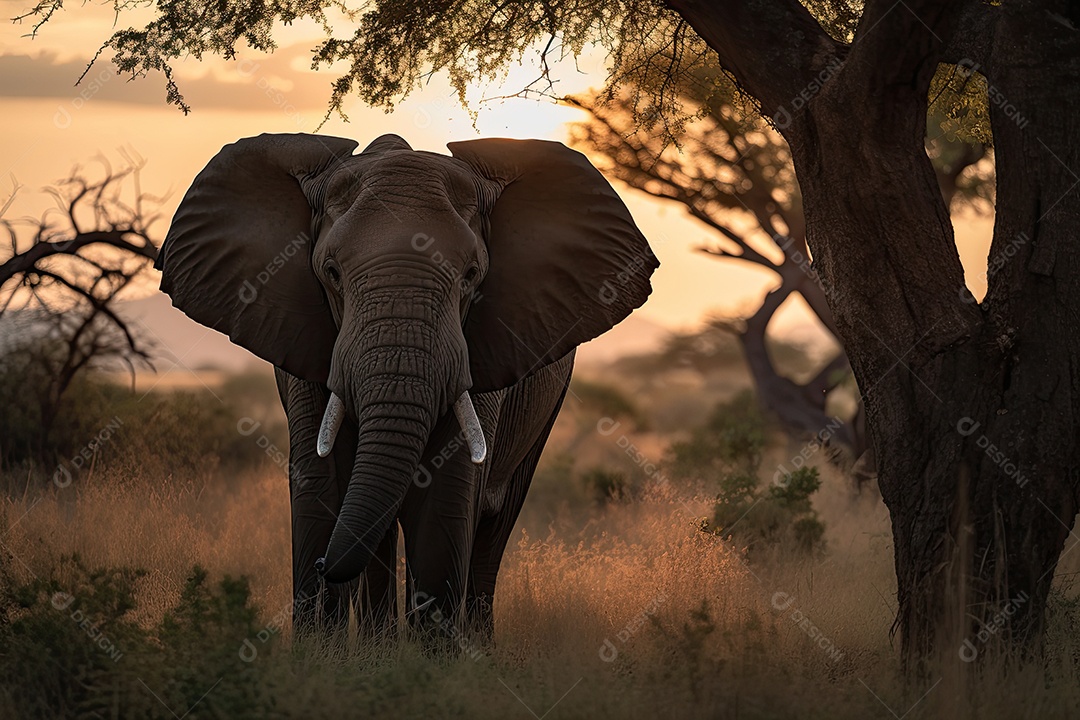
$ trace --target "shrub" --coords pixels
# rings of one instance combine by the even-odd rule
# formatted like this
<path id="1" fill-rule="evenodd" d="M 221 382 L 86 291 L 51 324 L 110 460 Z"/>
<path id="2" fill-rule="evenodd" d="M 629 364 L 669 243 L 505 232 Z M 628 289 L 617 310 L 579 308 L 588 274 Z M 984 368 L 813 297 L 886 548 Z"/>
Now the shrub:
<path id="1" fill-rule="evenodd" d="M 0 632 L 0 704 L 18 717 L 174 717 L 200 704 L 199 716 L 238 717 L 248 713 L 258 695 L 256 669 L 240 655 L 246 639 L 256 638 L 259 629 L 246 580 L 223 579 L 215 587 L 208 583 L 206 572 L 196 567 L 186 582 L 180 602 L 158 625 L 144 629 L 129 618 L 135 606 L 135 585 L 142 572 L 125 568 L 90 569 L 76 556 L 63 559 L 49 576 L 19 582 L 1 560 Z"/>
<path id="2" fill-rule="evenodd" d="M 626 497 L 631 491 L 630 484 L 625 474 L 602 467 L 593 467 L 586 471 L 582 477 L 585 484 L 592 490 L 594 499 L 600 504 Z"/>
<path id="3" fill-rule="evenodd" d="M 133 391 L 97 374 L 76 377 L 66 395 L 45 447 L 41 446 L 40 415 L 35 397 L 39 387 L 0 362 L 0 401 L 12 411 L 0 414 L 0 468 L 24 467 L 35 470 L 39 482 L 45 482 L 58 470 L 76 482 L 91 469 L 114 478 L 156 482 L 172 477 L 178 479 L 203 478 L 216 470 L 237 471 L 272 463 L 285 468 L 288 455 L 288 428 L 279 406 L 273 377 L 261 372 L 235 375 L 214 389 Z M 28 473 L 11 473 L 7 476 L 26 478 Z"/>
<path id="4" fill-rule="evenodd" d="M 673 444 L 668 461 L 671 474 L 674 478 L 702 480 L 717 489 L 713 520 L 703 528 L 710 532 L 731 536 L 751 552 L 763 546 L 775 546 L 807 553 L 820 551 L 824 544 L 824 526 L 813 509 L 811 497 L 821 486 L 816 468 L 802 468 L 767 487 L 762 486 L 759 471 L 766 440 L 766 424 L 752 393 L 746 390 L 729 402 L 718 405 L 705 425 L 693 431 L 690 440 Z"/>
<path id="5" fill-rule="evenodd" d="M 3 577 L 0 613 L 0 686 L 6 696 L 0 705 L 19 710 L 14 714 L 21 717 L 76 716 L 101 703 L 99 695 L 111 684 L 120 660 L 147 646 L 148 635 L 126 618 L 134 605 L 134 584 L 139 573 L 127 569 L 89 570 L 77 556 L 64 559 L 53 576 L 22 583 L 14 578 L 5 555 L 0 571 Z"/>
<path id="6" fill-rule="evenodd" d="M 730 475 L 722 480 L 722 489 L 717 498 L 710 531 L 735 537 L 746 546 L 752 557 L 756 547 L 763 545 L 793 549 L 803 553 L 814 553 L 823 549 L 825 528 L 812 506 L 811 497 L 820 487 L 821 482 L 816 468 L 804 467 L 787 476 L 777 484 L 763 488 L 755 475 Z"/>
<path id="7" fill-rule="evenodd" d="M 670 471 L 673 477 L 683 479 L 702 479 L 737 472 L 753 474 L 758 469 L 766 442 L 765 422 L 752 391 L 746 390 L 727 403 L 718 404 L 706 423 L 693 431 L 690 440 L 674 443 L 671 448 L 668 461 Z"/>

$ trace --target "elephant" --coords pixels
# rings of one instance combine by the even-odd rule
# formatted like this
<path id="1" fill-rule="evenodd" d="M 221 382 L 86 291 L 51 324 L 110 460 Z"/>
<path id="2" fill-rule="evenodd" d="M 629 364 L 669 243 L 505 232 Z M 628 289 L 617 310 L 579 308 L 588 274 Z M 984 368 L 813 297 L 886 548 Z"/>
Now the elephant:
<path id="1" fill-rule="evenodd" d="M 345 626 L 353 609 L 364 627 L 386 630 L 398 627 L 398 532 L 405 543 L 406 615 L 415 626 L 438 626 L 451 635 L 472 626 L 490 640 L 496 575 L 537 464 L 569 385 L 576 347 L 608 330 L 645 302 L 658 261 L 620 198 L 585 156 L 551 140 L 482 139 L 448 143 L 451 155 L 415 150 L 399 135 L 382 135 L 357 154 L 355 140 L 312 134 L 264 134 L 227 145 L 198 174 L 177 208 L 156 262 L 163 290 L 181 311 L 272 364 L 290 429 L 289 478 L 292 522 L 293 622 L 297 632 Z"/>

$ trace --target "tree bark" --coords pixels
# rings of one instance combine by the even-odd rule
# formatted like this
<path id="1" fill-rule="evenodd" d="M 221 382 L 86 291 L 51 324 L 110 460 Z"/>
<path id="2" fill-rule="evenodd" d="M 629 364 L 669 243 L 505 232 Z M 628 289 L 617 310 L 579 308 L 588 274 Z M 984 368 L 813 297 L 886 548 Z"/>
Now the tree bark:
<path id="1" fill-rule="evenodd" d="M 1080 104 L 1080 17 L 1063 18 L 1054 3 L 1021 1 L 1002 4 L 986 75 L 991 86 L 989 95 L 998 170 L 998 212 L 989 260 L 988 293 L 981 306 L 985 320 L 972 360 L 983 382 L 977 386 L 981 425 L 965 436 L 964 459 L 972 480 L 969 495 L 974 567 L 972 571 L 972 600 L 987 602 L 999 613 L 1001 604 L 1024 597 L 1004 628 L 1006 636 L 1026 645 L 1041 638 L 1043 613 L 1057 562 L 1070 537 L 1080 494 L 1080 245 L 1076 242 L 1080 216 L 1080 126 L 1076 114 Z M 991 443 L 1001 450 L 999 457 L 988 451 Z"/>
<path id="2" fill-rule="evenodd" d="M 968 32 L 956 24 L 976 11 L 971 3 L 869 1 L 850 49 L 830 53 L 828 42 L 801 73 L 786 69 L 806 84 L 796 89 L 733 54 L 782 55 L 783 50 L 752 50 L 730 40 L 727 4 L 671 2 L 720 55 L 721 61 L 770 113 L 788 108 L 780 128 L 791 146 L 804 201 L 808 241 L 863 398 L 884 500 L 892 518 L 899 606 L 896 622 L 908 666 L 936 656 L 972 660 L 998 648 L 998 640 L 983 642 L 978 631 L 994 627 L 1002 646 L 1029 648 L 1041 635 L 1044 610 L 1054 570 L 1070 534 L 1080 491 L 1080 259 L 1074 233 L 1080 219 L 1080 132 L 1074 110 L 1080 106 L 1080 35 L 1050 2 L 1025 0 L 977 9 L 997 19 L 978 28 L 993 28 L 988 74 L 998 170 L 998 209 L 986 300 L 976 304 L 966 287 L 948 212 L 924 147 L 929 83 L 940 59 L 966 45 L 949 41 Z M 799 10 L 777 0 L 794 18 Z"/>

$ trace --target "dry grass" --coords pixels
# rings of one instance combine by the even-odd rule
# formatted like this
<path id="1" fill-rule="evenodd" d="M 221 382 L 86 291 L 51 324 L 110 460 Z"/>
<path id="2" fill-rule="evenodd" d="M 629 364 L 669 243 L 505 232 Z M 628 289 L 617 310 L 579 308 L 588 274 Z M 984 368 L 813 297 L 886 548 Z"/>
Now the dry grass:
<path id="1" fill-rule="evenodd" d="M 213 576 L 248 576 L 252 582 L 253 598 L 261 608 L 270 609 L 287 605 L 290 595 L 288 484 L 282 472 L 274 471 L 242 479 L 230 485 L 215 485 L 212 478 L 176 484 L 166 481 L 137 486 L 127 483 L 110 483 L 101 477 L 87 487 L 52 490 L 32 500 L 11 501 L 6 514 L 15 520 L 4 542 L 27 573 L 53 566 L 59 557 L 77 553 L 91 566 L 136 567 L 147 571 L 139 586 L 139 621 L 154 623 L 179 600 L 180 591 L 194 564 L 202 565 Z"/>
<path id="2" fill-rule="evenodd" d="M 779 555 L 747 565 L 738 549 L 698 529 L 710 505 L 688 492 L 663 487 L 633 501 L 595 507 L 583 523 L 580 513 L 552 520 L 546 513 L 527 514 L 505 561 L 496 603 L 497 647 L 492 653 L 439 661 L 428 658 L 408 643 L 374 648 L 304 647 L 259 658 L 266 693 L 281 716 L 332 717 L 347 711 L 387 717 L 713 717 L 1068 717 L 1080 704 L 1080 687 L 1060 680 L 1074 669 L 1080 645 L 1064 623 L 1050 629 L 1063 649 L 1050 668 L 994 666 L 985 681 L 970 686 L 964 675 L 937 673 L 924 685 L 901 683 L 889 635 L 894 589 L 887 517 L 879 502 L 851 500 L 838 477 L 829 476 L 817 504 L 828 529 L 829 554 L 816 560 L 791 560 Z M 90 565 L 139 566 L 149 572 L 139 583 L 139 622 L 151 624 L 176 602 L 193 565 L 201 564 L 214 576 L 247 574 L 253 597 L 268 622 L 289 605 L 287 489 L 283 472 L 273 470 L 219 485 L 211 478 L 179 486 L 104 481 L 6 502 L 3 544 L 23 573 L 45 572 L 63 554 L 78 552 Z M 817 629 L 817 641 L 796 621 L 803 618 Z"/>

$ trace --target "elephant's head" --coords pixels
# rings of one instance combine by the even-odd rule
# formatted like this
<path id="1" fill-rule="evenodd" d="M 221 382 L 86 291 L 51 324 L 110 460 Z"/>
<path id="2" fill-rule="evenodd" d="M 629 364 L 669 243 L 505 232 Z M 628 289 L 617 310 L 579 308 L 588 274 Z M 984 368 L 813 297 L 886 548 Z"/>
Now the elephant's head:
<path id="1" fill-rule="evenodd" d="M 649 277 L 658 264 L 622 202 L 584 156 L 556 142 L 492 139 L 449 144 L 453 157 L 413 150 L 399 136 L 384 135 L 355 156 L 356 141 L 316 135 L 263 135 L 226 146 L 196 178 L 179 207 L 159 257 L 163 290 L 193 319 L 227 334 L 233 341 L 296 376 L 328 385 L 333 394 L 320 435 L 319 454 L 326 455 L 345 411 L 357 421 L 359 432 L 353 475 L 325 557 L 325 577 L 337 583 L 361 574 L 402 502 L 435 422 L 453 406 L 469 437 L 474 461 L 482 460 L 484 442 L 467 393 L 505 388 L 614 325 L 643 303 L 650 291 Z"/>

